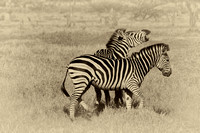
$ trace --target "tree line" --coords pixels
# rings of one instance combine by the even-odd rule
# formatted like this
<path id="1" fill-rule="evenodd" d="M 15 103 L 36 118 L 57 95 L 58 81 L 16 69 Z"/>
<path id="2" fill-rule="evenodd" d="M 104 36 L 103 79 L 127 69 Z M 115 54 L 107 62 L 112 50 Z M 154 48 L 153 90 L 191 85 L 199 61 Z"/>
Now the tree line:
<path id="1" fill-rule="evenodd" d="M 6 7 L 9 14 L 11 14 L 14 7 L 18 7 L 23 13 L 23 9 L 28 9 L 31 13 L 31 11 L 40 12 L 54 12 L 67 13 L 69 14 L 68 18 L 70 25 L 74 26 L 74 13 L 79 12 L 96 13 L 99 17 L 100 21 L 102 21 L 106 24 L 110 24 L 112 26 L 117 26 L 120 16 L 129 13 L 130 15 L 130 20 L 139 21 L 159 21 L 163 16 L 167 18 L 173 27 L 175 25 L 175 21 L 178 15 L 184 14 L 188 16 L 189 20 L 188 21 L 190 31 L 198 31 L 197 22 L 199 21 L 200 7 L 200 0 L 164 0 L 166 1 L 160 0 L 126 0 L 122 1 L 118 0 L 119 1 L 113 0 L 33 0 L 35 1 L 29 0 L 3 0 L 0 2 L 0 6 Z M 62 6 L 63 3 L 66 6 Z"/>

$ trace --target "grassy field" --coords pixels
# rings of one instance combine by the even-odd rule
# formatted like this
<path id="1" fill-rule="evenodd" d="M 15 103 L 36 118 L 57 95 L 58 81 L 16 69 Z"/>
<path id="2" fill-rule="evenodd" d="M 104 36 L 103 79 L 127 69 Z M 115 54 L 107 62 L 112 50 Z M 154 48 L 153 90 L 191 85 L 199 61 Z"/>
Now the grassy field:
<path id="1" fill-rule="evenodd" d="M 200 74 L 200 64 L 199 60 L 200 54 L 200 42 L 199 33 L 187 33 L 185 28 L 171 30 L 167 27 L 166 29 L 148 28 L 152 31 L 151 40 L 132 51 L 137 51 L 141 48 L 148 45 L 160 42 L 166 43 L 170 45 L 170 49 L 169 54 L 172 67 L 172 75 L 169 77 L 163 77 L 160 71 L 156 69 L 152 69 L 145 79 L 141 87 L 143 93 L 145 98 L 145 108 L 141 109 L 133 109 L 127 113 L 125 108 L 116 109 L 107 108 L 98 116 L 94 114 L 89 119 L 86 113 L 79 107 L 76 116 L 76 121 L 72 123 L 65 110 L 69 108 L 69 100 L 61 93 L 60 88 L 62 82 L 65 75 L 66 67 L 70 60 L 79 55 L 87 53 L 93 54 L 96 50 L 104 47 L 113 30 L 97 32 L 93 31 L 92 33 L 85 30 L 70 32 L 60 30 L 60 31 L 49 33 L 44 32 L 26 36 L 11 37 L 5 34 L 1 35 L 0 48 L 0 82 L 1 86 L 0 91 L 0 131 L 5 133 L 14 132 L 29 132 L 33 133 L 38 132 L 42 133 L 51 132 L 65 133 L 72 132 L 107 132 L 111 133 L 132 132 L 146 132 L 150 133 L 163 132 L 174 132 L 178 133 L 187 132 L 195 133 L 200 131 L 200 107 L 199 103 L 200 99 Z M 94 102 L 95 96 L 94 89 L 91 87 L 82 98 L 92 106 Z M 66 87 L 71 94 L 73 90 L 73 85 L 68 77 Z"/>

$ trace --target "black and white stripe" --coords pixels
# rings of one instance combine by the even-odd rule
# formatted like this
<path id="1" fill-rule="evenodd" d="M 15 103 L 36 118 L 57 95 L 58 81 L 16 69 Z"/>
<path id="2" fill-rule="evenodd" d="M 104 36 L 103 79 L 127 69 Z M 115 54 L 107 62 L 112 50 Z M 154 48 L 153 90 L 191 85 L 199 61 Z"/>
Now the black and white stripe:
<path id="1" fill-rule="evenodd" d="M 148 35 L 152 32 L 150 31 L 145 29 L 136 31 L 127 31 L 124 29 L 117 29 L 112 35 L 107 44 L 106 45 L 107 48 L 98 50 L 96 52 L 94 55 L 101 57 L 103 57 L 113 59 L 120 59 L 128 57 L 128 53 L 130 49 L 139 45 L 149 40 Z M 119 107 L 119 98 L 121 101 L 122 104 L 123 102 L 122 96 L 122 92 L 121 90 L 117 91 L 119 90 L 115 91 L 115 96 L 114 100 L 117 107 Z M 110 95 L 108 91 L 106 90 L 104 91 L 105 95 L 106 104 L 108 105 L 110 101 Z M 99 89 L 95 88 L 95 89 L 97 96 L 97 100 L 96 104 L 98 105 L 100 100 L 99 98 L 101 97 L 101 92 Z"/>
<path id="2" fill-rule="evenodd" d="M 128 53 L 130 49 L 139 45 L 143 43 L 148 41 L 149 40 L 148 36 L 151 32 L 148 30 L 142 29 L 144 30 L 134 31 L 127 31 L 127 33 L 125 29 L 117 29 L 112 35 L 110 39 L 106 45 L 106 49 L 102 49 L 98 50 L 93 54 L 97 56 L 104 57 L 113 59 L 117 59 L 126 58 L 128 55 Z"/>
<path id="3" fill-rule="evenodd" d="M 161 43 L 159 44 L 151 45 L 151 46 L 141 49 L 140 52 L 132 54 L 132 56 L 127 58 L 118 60 L 114 60 L 106 58 L 98 57 L 94 55 L 84 55 L 77 57 L 70 62 L 67 72 L 70 76 L 74 85 L 75 89 L 71 96 L 70 111 L 70 116 L 71 120 L 74 120 L 75 105 L 77 101 L 82 105 L 87 107 L 85 103 L 82 101 L 81 97 L 87 90 L 92 85 L 99 89 L 106 90 L 125 90 L 126 101 L 126 105 L 127 109 L 131 109 L 131 104 L 132 94 L 138 96 L 140 100 L 139 108 L 143 108 L 143 99 L 139 89 L 140 85 L 144 79 L 145 75 L 149 72 L 151 68 L 156 67 L 161 71 L 164 76 L 170 76 L 171 72 L 171 69 L 168 54 L 167 56 L 167 51 L 169 51 L 169 45 Z M 69 95 L 64 86 L 65 81 L 66 77 L 65 78 L 61 89 L 68 97 Z"/>

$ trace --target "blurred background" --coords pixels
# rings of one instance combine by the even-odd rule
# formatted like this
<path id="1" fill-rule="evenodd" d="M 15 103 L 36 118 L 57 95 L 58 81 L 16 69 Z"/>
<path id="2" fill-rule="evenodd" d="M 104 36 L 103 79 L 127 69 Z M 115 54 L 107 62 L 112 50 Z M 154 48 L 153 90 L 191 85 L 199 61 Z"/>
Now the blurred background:
<path id="1" fill-rule="evenodd" d="M 116 0 L 48 0 L 0 0 L 0 10 L 1 12 L 0 17 L 1 29 L 1 33 L 15 35 L 33 34 L 43 32 L 52 32 L 60 30 L 64 31 L 75 30 L 81 30 L 91 32 L 99 32 L 103 30 L 109 31 L 110 30 L 122 27 L 133 28 L 131 29 L 150 28 L 154 30 L 162 28 L 168 31 L 174 32 L 176 33 L 177 28 L 181 29 L 185 32 L 187 31 L 198 32 L 199 19 L 200 7 L 200 1 L 196 0 L 122 0 L 124 1 Z"/>

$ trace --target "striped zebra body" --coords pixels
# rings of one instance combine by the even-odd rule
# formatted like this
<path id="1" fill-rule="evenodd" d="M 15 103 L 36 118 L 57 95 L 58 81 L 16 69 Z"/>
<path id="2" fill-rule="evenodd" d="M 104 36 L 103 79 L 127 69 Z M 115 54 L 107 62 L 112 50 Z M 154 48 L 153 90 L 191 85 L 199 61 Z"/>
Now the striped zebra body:
<path id="1" fill-rule="evenodd" d="M 145 75 L 155 66 L 162 72 L 164 76 L 170 76 L 171 70 L 169 60 L 167 53 L 168 49 L 169 51 L 169 46 L 165 44 L 157 44 L 144 48 L 137 53 L 134 53 L 131 57 L 123 59 L 118 60 L 114 60 L 106 58 L 99 57 L 92 55 L 83 55 L 76 58 L 71 61 L 68 68 L 68 72 L 74 84 L 75 89 L 73 94 L 71 96 L 70 112 L 70 116 L 71 120 L 74 120 L 74 115 L 75 105 L 77 101 L 82 105 L 86 106 L 86 104 L 82 101 L 81 97 L 87 90 L 92 85 L 99 89 L 106 90 L 125 90 L 126 104 L 127 109 L 131 109 L 131 104 L 132 94 L 139 96 L 140 100 L 139 108 L 143 107 L 143 99 L 139 89 L 140 85 L 144 79 Z M 64 86 L 64 84 L 66 77 L 65 77 L 62 88 L 61 88 L 64 93 L 69 96 Z"/>
<path id="2" fill-rule="evenodd" d="M 105 49 L 101 49 L 95 52 L 97 53 L 93 54 L 96 56 L 108 58 L 113 59 L 120 59 L 128 57 L 128 53 L 130 49 L 139 45 L 143 43 L 148 41 L 150 39 L 146 36 L 151 33 L 150 32 L 149 30 L 144 30 L 146 29 L 135 31 L 127 31 L 124 29 L 117 29 L 113 34 L 110 39 L 106 45 L 107 48 Z M 115 96 L 114 100 L 117 107 L 119 107 L 119 98 L 121 101 L 122 104 L 123 102 L 122 96 L 122 92 L 121 90 L 117 91 L 119 90 L 115 91 Z M 100 103 L 101 97 L 101 92 L 99 89 L 95 88 L 95 89 L 97 96 L 97 100 L 96 104 L 98 105 Z M 104 91 L 105 95 L 106 103 L 108 105 L 110 101 L 110 96 L 108 91 Z"/>

